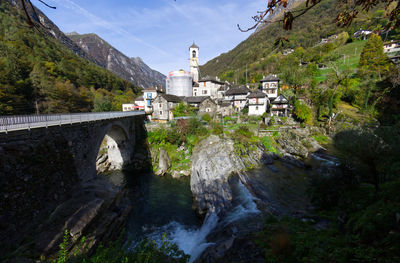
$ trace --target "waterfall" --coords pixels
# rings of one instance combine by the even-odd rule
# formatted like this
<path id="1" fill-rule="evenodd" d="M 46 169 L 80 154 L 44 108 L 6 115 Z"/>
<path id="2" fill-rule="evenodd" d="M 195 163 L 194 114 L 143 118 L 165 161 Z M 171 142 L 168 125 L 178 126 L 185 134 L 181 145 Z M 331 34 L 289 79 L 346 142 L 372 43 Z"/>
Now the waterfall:
<path id="1" fill-rule="evenodd" d="M 202 226 L 198 229 L 188 227 L 180 223 L 173 221 L 166 225 L 158 229 L 152 233 L 147 236 L 155 241 L 160 244 L 164 233 L 168 234 L 167 241 L 174 243 L 183 251 L 190 256 L 189 262 L 193 262 L 209 245 L 212 245 L 212 243 L 207 243 L 206 238 L 217 225 L 219 219 L 216 213 L 207 214 Z"/>

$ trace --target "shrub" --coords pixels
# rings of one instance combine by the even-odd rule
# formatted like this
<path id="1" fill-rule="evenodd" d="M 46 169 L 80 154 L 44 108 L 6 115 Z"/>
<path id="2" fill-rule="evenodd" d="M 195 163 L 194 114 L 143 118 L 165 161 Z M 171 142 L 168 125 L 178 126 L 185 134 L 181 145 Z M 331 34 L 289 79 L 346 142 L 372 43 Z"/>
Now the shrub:
<path id="1" fill-rule="evenodd" d="M 242 125 L 237 128 L 233 134 L 237 139 L 244 139 L 246 141 L 253 136 L 253 134 L 246 126 Z"/>
<path id="2" fill-rule="evenodd" d="M 194 135 L 203 135 L 207 134 L 207 130 L 206 129 L 202 124 L 197 118 L 190 118 L 188 122 L 187 132 L 188 136 L 189 134 Z"/>
<path id="3" fill-rule="evenodd" d="M 213 134 L 214 134 L 218 135 L 223 134 L 223 127 L 221 123 L 216 123 L 215 121 L 212 125 L 212 127 L 213 131 L 212 129 Z"/>
<path id="4" fill-rule="evenodd" d="M 232 122 L 235 120 L 229 116 L 225 116 L 224 118 L 224 122 Z"/>
<path id="5" fill-rule="evenodd" d="M 206 113 L 202 116 L 202 120 L 208 123 L 211 121 L 212 117 L 207 113 Z"/>
<path id="6" fill-rule="evenodd" d="M 295 106 L 294 113 L 297 119 L 301 121 L 303 123 L 311 125 L 312 123 L 312 118 L 313 118 L 311 109 L 302 101 L 298 100 L 295 103 L 294 108 Z"/>

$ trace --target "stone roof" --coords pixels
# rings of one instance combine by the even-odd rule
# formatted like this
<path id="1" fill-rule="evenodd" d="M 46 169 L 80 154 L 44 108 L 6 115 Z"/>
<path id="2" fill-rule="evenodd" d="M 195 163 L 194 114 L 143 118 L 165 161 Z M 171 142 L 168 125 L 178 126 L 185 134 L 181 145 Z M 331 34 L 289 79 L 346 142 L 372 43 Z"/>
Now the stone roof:
<path id="1" fill-rule="evenodd" d="M 280 95 L 275 99 L 270 103 L 272 104 L 287 104 L 289 103 L 285 96 L 283 96 L 282 94 Z"/>
<path id="2" fill-rule="evenodd" d="M 177 103 L 182 101 L 183 100 L 179 97 L 174 95 L 168 94 L 161 94 L 160 96 L 164 98 L 166 100 L 168 101 L 166 102 L 172 102 Z"/>
<path id="3" fill-rule="evenodd" d="M 238 86 L 240 87 L 232 87 L 227 91 L 226 91 L 225 95 L 229 96 L 230 95 L 247 95 L 249 93 L 249 89 L 248 88 L 243 86 Z"/>
<path id="4" fill-rule="evenodd" d="M 184 101 L 188 103 L 200 103 L 206 99 L 207 98 L 209 98 L 209 96 L 191 96 L 189 97 L 185 97 Z"/>
<path id="5" fill-rule="evenodd" d="M 217 104 L 221 107 L 228 107 L 233 105 L 229 102 L 224 102 L 222 101 Z"/>
<path id="6" fill-rule="evenodd" d="M 248 98 L 265 98 L 266 96 L 266 94 L 258 90 L 254 92 L 253 92 L 246 97 Z"/>
<path id="7" fill-rule="evenodd" d="M 270 76 L 265 77 L 261 80 L 260 81 L 260 82 L 275 81 L 279 81 L 281 80 L 277 77 L 273 75 L 268 75 Z"/>
<path id="8" fill-rule="evenodd" d="M 199 83 L 195 82 L 193 85 L 193 87 L 199 87 Z"/>
<path id="9" fill-rule="evenodd" d="M 191 48 L 195 48 L 199 49 L 199 48 L 193 41 L 193 44 L 188 48 L 190 49 Z"/>

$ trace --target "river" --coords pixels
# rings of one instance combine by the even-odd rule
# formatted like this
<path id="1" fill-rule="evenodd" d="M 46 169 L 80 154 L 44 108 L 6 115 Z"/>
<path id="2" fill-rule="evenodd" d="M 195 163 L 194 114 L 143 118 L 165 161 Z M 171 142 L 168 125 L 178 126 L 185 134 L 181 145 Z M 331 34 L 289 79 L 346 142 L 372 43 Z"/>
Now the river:
<path id="1" fill-rule="evenodd" d="M 230 182 L 233 193 L 232 208 L 219 214 L 209 214 L 203 221 L 198 217 L 192 208 L 192 198 L 189 178 L 174 179 L 168 176 L 160 177 L 150 174 L 140 174 L 133 171 L 115 172 L 111 174 L 111 179 L 121 178 L 121 173 L 126 180 L 128 188 L 132 190 L 131 197 L 133 204 L 133 209 L 127 224 L 127 231 L 132 240 L 132 247 L 145 238 L 150 238 L 161 244 L 162 237 L 166 232 L 168 240 L 177 244 L 180 249 L 191 256 L 190 262 L 196 259 L 211 244 L 206 241 L 207 236 L 229 224 L 260 215 L 261 211 L 279 216 L 285 214 L 294 215 L 305 214 L 310 206 L 306 194 L 307 177 L 315 173 L 331 173 L 337 165 L 336 160 L 325 156 L 315 155 L 307 161 L 309 168 L 305 169 L 296 167 L 280 161 L 275 161 L 273 165 L 262 166 L 247 173 L 250 180 L 246 186 L 240 181 L 238 176 L 234 176 Z"/>

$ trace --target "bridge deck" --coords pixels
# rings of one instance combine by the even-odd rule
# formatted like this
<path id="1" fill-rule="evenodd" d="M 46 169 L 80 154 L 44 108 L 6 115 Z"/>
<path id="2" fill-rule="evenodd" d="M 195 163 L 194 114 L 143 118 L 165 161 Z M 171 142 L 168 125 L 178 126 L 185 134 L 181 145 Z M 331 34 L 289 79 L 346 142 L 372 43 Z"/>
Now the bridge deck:
<path id="1" fill-rule="evenodd" d="M 55 114 L 31 115 L 0 116 L 0 133 L 6 133 L 11 131 L 24 130 L 29 130 L 35 128 L 40 128 L 52 126 L 59 126 L 68 124 L 88 122 L 92 121 L 113 119 L 134 116 L 142 115 L 146 114 L 142 111 L 131 111 L 129 112 L 110 112 L 88 113 Z"/>

